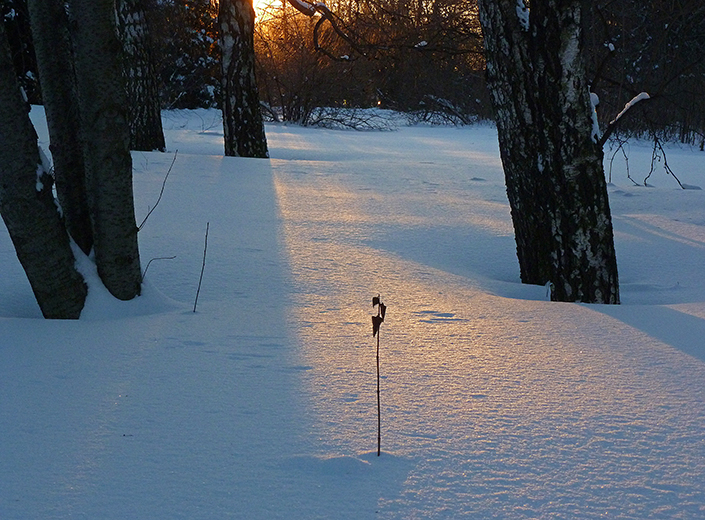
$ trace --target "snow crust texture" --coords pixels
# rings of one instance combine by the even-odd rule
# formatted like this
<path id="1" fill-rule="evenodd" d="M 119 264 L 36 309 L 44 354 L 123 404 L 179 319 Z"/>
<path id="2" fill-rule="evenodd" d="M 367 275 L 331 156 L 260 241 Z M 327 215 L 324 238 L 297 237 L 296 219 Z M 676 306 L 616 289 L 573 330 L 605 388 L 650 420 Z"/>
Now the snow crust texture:
<path id="1" fill-rule="evenodd" d="M 680 189 L 666 174 L 653 174 L 650 187 L 634 186 L 615 160 L 610 188 L 624 305 L 592 306 L 546 302 L 545 288 L 521 286 L 494 128 L 407 128 L 381 133 L 341 132 L 274 125 L 266 127 L 272 160 L 225 158 L 215 111 L 165 112 L 168 150 L 180 150 L 162 200 L 140 233 L 142 258 L 172 257 L 150 264 L 143 296 L 132 302 L 115 302 L 102 293 L 87 258 L 80 261 L 91 288 L 87 309 L 79 322 L 42 321 L 5 231 L 0 232 L 0 518 L 368 519 L 701 518 L 705 516 L 705 285 L 701 276 L 705 231 L 704 191 Z M 173 154 L 133 153 L 138 223 L 154 204 Z M 388 308 L 380 333 L 382 385 L 382 457 L 376 457 L 376 385 L 371 300 L 379 293 Z M 668 164 L 690 185 L 703 185 L 702 153 L 672 147 Z M 630 150 L 630 174 L 649 170 L 650 147 L 636 142 Z M 210 229 L 205 273 L 197 313 L 191 312 L 202 261 L 206 222 Z M 33 110 L 41 139 L 47 139 L 40 112 Z"/>

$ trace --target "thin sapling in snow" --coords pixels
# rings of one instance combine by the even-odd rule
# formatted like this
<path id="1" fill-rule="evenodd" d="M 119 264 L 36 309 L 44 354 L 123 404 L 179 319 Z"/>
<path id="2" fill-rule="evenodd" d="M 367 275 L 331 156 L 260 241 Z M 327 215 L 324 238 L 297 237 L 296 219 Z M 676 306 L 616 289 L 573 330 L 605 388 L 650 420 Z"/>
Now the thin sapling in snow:
<path id="1" fill-rule="evenodd" d="M 204 249 L 203 256 L 202 265 L 197 291 L 194 303 L 193 312 L 196 312 L 198 297 L 199 297 L 202 281 L 205 268 L 207 251 L 208 242 L 209 222 L 207 222 L 206 231 L 205 230 Z"/>
<path id="2" fill-rule="evenodd" d="M 652 154 L 650 170 L 649 171 L 643 182 L 645 186 L 648 186 L 648 180 L 654 172 L 655 162 L 662 162 L 666 173 L 671 175 L 676 181 L 682 189 L 687 189 L 686 186 L 693 188 L 693 187 L 683 184 L 675 174 L 668 164 L 666 154 L 660 140 L 657 136 L 654 136 L 654 142 Z"/>
<path id="3" fill-rule="evenodd" d="M 160 202 L 162 198 L 165 188 L 166 183 L 175 163 L 178 154 L 178 150 L 176 150 L 172 161 L 164 178 L 159 195 L 155 204 L 147 213 L 147 214 L 138 228 L 138 232 L 141 230 L 152 213 L 156 208 Z"/>

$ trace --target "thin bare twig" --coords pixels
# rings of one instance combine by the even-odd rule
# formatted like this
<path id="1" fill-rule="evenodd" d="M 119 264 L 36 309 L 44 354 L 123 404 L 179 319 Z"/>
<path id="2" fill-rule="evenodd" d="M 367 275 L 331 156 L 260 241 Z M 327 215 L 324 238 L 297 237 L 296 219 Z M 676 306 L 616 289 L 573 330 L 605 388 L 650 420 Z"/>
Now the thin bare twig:
<path id="1" fill-rule="evenodd" d="M 644 181 L 644 185 L 647 185 L 647 182 L 654 170 L 654 162 L 663 159 L 663 165 L 666 173 L 672 175 L 682 189 L 686 189 L 684 186 L 668 164 L 665 150 L 664 149 L 659 138 L 654 135 L 654 145 L 652 153 L 652 157 L 650 170 Z"/>
<path id="2" fill-rule="evenodd" d="M 169 257 L 158 257 L 150 259 L 142 274 L 142 276 L 141 280 L 144 281 L 146 274 L 147 271 L 152 262 L 156 260 L 169 260 L 174 259 L 177 257 L 175 256 L 171 256 Z"/>
<path id="3" fill-rule="evenodd" d="M 150 209 L 142 222 L 138 228 L 138 232 L 141 230 L 152 213 L 156 208 L 160 202 L 162 198 L 165 188 L 166 183 L 170 173 L 171 173 L 172 169 L 177 157 L 178 150 L 176 150 L 172 161 L 163 181 L 159 196 L 154 206 Z"/>
<path id="4" fill-rule="evenodd" d="M 617 153 L 621 151 L 624 158 L 625 162 L 627 177 L 636 186 L 640 185 L 630 176 L 629 160 L 628 156 L 624 149 L 624 146 L 627 142 L 626 138 L 625 140 L 618 137 L 613 137 L 613 140 L 617 141 L 618 145 L 617 149 L 615 150 L 610 159 L 609 176 L 609 182 L 612 183 L 612 168 L 614 159 Z"/>

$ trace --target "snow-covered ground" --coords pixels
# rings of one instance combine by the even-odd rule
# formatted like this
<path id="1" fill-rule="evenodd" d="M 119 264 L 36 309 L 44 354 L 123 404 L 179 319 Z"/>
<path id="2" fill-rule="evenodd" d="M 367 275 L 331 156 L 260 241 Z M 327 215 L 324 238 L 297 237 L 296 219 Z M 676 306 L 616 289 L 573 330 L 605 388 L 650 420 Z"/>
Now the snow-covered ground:
<path id="1" fill-rule="evenodd" d="M 177 148 L 178 153 L 161 201 L 139 234 L 143 267 L 155 257 L 147 271 L 143 296 L 130 303 L 106 298 L 84 261 L 92 292 L 80 322 L 43 321 L 4 227 L 0 234 L 0 519 L 182 519 L 669 518 L 705 519 L 705 190 L 682 189 L 659 168 L 644 188 L 627 180 L 623 159 L 615 158 L 610 188 L 623 306 L 593 306 L 547 302 L 544 288 L 521 286 L 494 128 L 404 128 L 391 132 L 332 131 L 275 125 L 266 127 L 272 160 L 223 158 L 220 120 L 213 110 L 164 113 L 169 153 L 133 153 L 137 222 L 153 207 Z M 379 294 L 389 310 L 381 331 L 382 457 L 376 457 L 375 341 L 371 334 L 372 297 Z M 667 161 L 685 185 L 705 187 L 705 153 L 672 145 Z M 649 170 L 650 146 L 635 142 L 628 153 L 631 176 L 640 182 Z M 205 271 L 196 313 L 193 309 L 203 258 L 207 222 L 209 226 Z M 48 140 L 40 109 L 32 112 L 43 144 Z"/>

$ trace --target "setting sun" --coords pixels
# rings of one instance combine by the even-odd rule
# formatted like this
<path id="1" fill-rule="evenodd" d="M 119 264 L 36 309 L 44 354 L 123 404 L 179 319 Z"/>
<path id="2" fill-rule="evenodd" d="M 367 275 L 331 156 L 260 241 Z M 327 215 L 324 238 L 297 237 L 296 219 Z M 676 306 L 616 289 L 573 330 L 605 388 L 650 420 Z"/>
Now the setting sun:
<path id="1" fill-rule="evenodd" d="M 253 5 L 255 12 L 256 19 L 260 20 L 268 14 L 266 13 L 272 9 L 281 7 L 282 3 L 280 0 L 253 0 Z"/>

